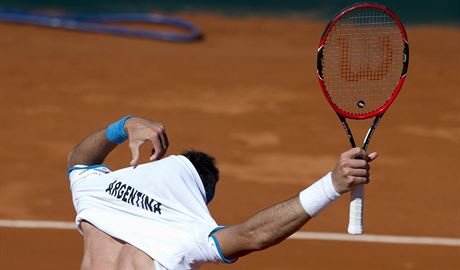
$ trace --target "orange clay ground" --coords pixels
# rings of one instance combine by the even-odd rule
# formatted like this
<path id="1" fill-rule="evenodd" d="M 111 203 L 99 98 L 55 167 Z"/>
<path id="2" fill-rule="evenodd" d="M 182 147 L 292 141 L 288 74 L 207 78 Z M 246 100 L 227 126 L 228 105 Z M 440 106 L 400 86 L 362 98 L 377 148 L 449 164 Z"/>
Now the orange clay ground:
<path id="1" fill-rule="evenodd" d="M 0 160 L 2 173 L 0 183 L 0 219 L 20 219 L 73 221 L 74 215 L 66 174 L 66 158 L 69 150 L 85 136 L 127 114 L 149 117 L 165 123 L 171 143 L 169 153 L 174 154 L 191 147 L 212 153 L 218 159 L 222 175 L 216 199 L 211 205 L 211 211 L 220 225 L 235 225 L 258 210 L 294 195 L 333 168 L 337 156 L 349 146 L 341 125 L 322 95 L 316 77 L 316 47 L 325 22 L 260 18 L 234 19 L 205 14 L 180 16 L 198 24 L 206 33 L 205 41 L 191 44 L 177 44 L 0 23 Z M 372 167 L 372 181 L 366 190 L 366 233 L 409 236 L 460 237 L 460 95 L 460 30 L 454 27 L 408 26 L 411 55 L 408 77 L 400 95 L 385 116 L 369 148 L 382 154 Z M 209 265 L 203 269 L 367 269 L 459 269 L 460 247 L 452 247 L 302 240 L 287 240 L 281 245 L 240 259 L 235 265 Z M 82 253 L 82 239 L 78 232 L 70 230 L 0 228 L 0 269 L 78 269 Z M 304 227 L 303 231 L 346 232 L 348 211 L 346 195 Z M 114 169 L 128 165 L 130 154 L 126 145 L 122 145 L 106 162 Z M 350 123 L 356 136 L 361 138 L 367 129 L 368 122 Z"/>

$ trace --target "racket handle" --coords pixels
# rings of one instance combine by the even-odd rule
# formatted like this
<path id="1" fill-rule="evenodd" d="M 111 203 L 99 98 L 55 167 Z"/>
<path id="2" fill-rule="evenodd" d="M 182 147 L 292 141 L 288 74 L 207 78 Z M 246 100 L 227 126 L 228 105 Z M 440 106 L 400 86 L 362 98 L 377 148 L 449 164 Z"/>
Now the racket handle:
<path id="1" fill-rule="evenodd" d="M 348 231 L 349 234 L 362 234 L 364 230 L 363 218 L 364 196 L 364 184 L 359 184 L 361 185 L 356 185 L 352 187 L 350 195 L 351 195 L 350 200 L 349 220 Z"/>

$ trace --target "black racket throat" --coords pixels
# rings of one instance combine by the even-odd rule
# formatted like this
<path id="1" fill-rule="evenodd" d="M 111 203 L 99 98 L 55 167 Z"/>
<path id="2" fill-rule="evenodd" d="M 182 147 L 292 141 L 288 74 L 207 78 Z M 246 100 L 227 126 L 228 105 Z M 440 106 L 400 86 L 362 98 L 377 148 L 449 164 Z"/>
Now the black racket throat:
<path id="1" fill-rule="evenodd" d="M 382 114 L 375 117 L 363 141 L 361 148 L 366 151 L 369 145 L 371 139 L 375 131 L 383 116 L 383 114 Z M 354 148 L 357 146 L 350 128 L 347 122 L 345 117 L 337 113 L 337 115 L 339 118 L 345 131 L 350 143 L 352 148 Z"/>

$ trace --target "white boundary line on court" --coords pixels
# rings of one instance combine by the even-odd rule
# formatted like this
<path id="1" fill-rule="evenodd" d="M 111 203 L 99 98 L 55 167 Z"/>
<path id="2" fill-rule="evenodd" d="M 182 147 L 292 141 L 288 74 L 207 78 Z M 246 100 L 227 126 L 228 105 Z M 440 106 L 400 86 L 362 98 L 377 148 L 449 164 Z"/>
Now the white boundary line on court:
<path id="1" fill-rule="evenodd" d="M 55 221 L 30 220 L 0 220 L 0 227 L 13 228 L 28 228 L 32 229 L 36 228 L 51 229 L 66 229 L 64 230 L 76 229 L 76 227 L 75 222 Z"/>
<path id="2" fill-rule="evenodd" d="M 289 237 L 289 239 L 306 240 L 306 239 L 313 240 L 339 241 L 354 242 L 387 243 L 385 244 L 403 244 L 426 245 L 452 246 L 456 247 L 460 247 L 460 238 L 427 237 L 415 236 L 404 236 L 382 235 L 362 234 L 364 235 L 352 235 L 339 233 L 317 232 L 298 232 Z M 74 222 L 54 221 L 24 220 L 0 220 L 0 227 L 12 228 L 51 229 L 75 230 L 76 226 Z"/>
<path id="3" fill-rule="evenodd" d="M 382 235 L 365 234 L 359 235 L 353 235 L 337 233 L 308 232 L 307 232 L 298 232 L 289 237 L 292 239 L 296 239 L 325 240 L 338 241 L 361 242 L 379 243 L 394 244 L 404 244 L 427 245 L 454 246 L 460 246 L 460 238 L 427 237 L 415 236 L 404 236 Z"/>

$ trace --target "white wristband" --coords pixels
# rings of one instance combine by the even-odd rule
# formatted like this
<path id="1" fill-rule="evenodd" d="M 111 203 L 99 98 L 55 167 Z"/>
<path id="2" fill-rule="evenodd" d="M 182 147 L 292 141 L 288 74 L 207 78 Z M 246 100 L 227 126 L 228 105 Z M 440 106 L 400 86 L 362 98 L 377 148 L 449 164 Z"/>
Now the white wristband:
<path id="1" fill-rule="evenodd" d="M 306 213 L 312 217 L 316 216 L 316 215 L 330 203 L 341 196 L 337 193 L 333 185 L 332 180 L 331 173 L 328 173 L 323 177 L 304 190 L 299 194 L 300 201 Z"/>

